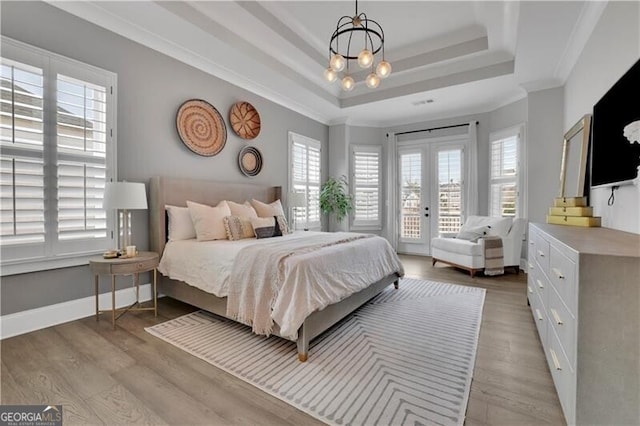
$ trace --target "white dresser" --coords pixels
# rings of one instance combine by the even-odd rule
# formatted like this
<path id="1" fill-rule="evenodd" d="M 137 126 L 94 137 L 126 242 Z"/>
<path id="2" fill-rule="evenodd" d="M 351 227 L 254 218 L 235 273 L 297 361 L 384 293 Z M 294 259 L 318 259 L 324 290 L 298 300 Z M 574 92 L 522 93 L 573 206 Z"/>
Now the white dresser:
<path id="1" fill-rule="evenodd" d="M 529 229 L 528 299 L 558 395 L 568 424 L 627 425 L 640 425 L 640 235 L 603 228 L 587 228 L 531 223 Z"/>

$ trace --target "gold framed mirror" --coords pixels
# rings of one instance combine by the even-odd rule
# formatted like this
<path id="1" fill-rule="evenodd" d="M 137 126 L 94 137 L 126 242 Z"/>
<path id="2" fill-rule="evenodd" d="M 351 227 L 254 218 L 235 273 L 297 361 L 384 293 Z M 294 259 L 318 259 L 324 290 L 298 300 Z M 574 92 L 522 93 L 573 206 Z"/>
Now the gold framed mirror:
<path id="1" fill-rule="evenodd" d="M 584 194 L 587 159 L 589 141 L 591 126 L 591 114 L 586 114 L 573 126 L 565 133 L 563 142 L 561 166 L 560 177 L 560 197 L 582 197 Z"/>

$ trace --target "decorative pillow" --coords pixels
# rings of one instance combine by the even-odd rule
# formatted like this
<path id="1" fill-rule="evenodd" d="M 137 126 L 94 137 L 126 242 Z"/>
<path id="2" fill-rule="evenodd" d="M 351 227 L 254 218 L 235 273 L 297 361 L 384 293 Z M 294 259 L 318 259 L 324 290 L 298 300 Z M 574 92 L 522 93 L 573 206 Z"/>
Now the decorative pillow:
<path id="1" fill-rule="evenodd" d="M 228 239 L 234 241 L 242 239 L 251 238 L 255 237 L 254 229 L 253 228 L 250 217 L 242 216 L 230 215 L 232 216 L 225 216 L 223 220 L 226 233 Z"/>
<path id="2" fill-rule="evenodd" d="M 225 216 L 231 216 L 230 210 L 226 202 L 222 201 L 215 207 L 208 206 L 190 201 L 186 201 L 191 216 L 196 233 L 197 240 L 202 241 L 228 239 L 223 220 Z"/>
<path id="3" fill-rule="evenodd" d="M 188 207 L 181 207 L 169 205 L 166 205 L 165 208 L 167 212 L 168 222 L 168 240 L 172 241 L 192 239 L 196 238 L 196 231 L 193 224 L 189 209 Z"/>
<path id="4" fill-rule="evenodd" d="M 226 201 L 230 209 L 232 216 L 241 216 L 249 218 L 254 218 L 259 216 L 256 211 L 252 205 L 246 200 L 245 203 L 241 204 L 231 201 Z"/>
<path id="5" fill-rule="evenodd" d="M 286 228 L 286 221 L 284 221 L 284 216 L 272 216 L 274 217 L 264 218 L 260 217 L 251 219 L 251 223 L 256 236 L 258 239 L 282 236 L 284 233 L 281 228 L 281 224 L 284 223 Z"/>
<path id="6" fill-rule="evenodd" d="M 277 200 L 271 204 L 267 204 L 257 200 L 253 199 L 251 202 L 256 212 L 258 217 L 268 217 L 270 218 L 274 216 L 285 216 L 285 214 L 280 200 Z"/>
<path id="7" fill-rule="evenodd" d="M 288 223 L 285 216 L 283 215 L 279 215 L 275 217 L 281 232 L 283 236 L 292 233 L 293 231 L 289 229 Z"/>
<path id="8" fill-rule="evenodd" d="M 467 240 L 471 242 L 476 242 L 488 233 L 490 226 L 470 227 L 465 227 L 463 226 L 458 234 L 455 238 L 460 239 Z"/>
<path id="9" fill-rule="evenodd" d="M 279 222 L 281 231 L 283 235 L 288 234 L 292 232 L 289 228 L 283 208 L 280 200 L 277 200 L 271 204 L 267 204 L 257 200 L 253 199 L 252 204 L 256 211 L 258 216 L 262 218 L 267 217 L 269 218 L 274 217 L 278 217 Z"/>

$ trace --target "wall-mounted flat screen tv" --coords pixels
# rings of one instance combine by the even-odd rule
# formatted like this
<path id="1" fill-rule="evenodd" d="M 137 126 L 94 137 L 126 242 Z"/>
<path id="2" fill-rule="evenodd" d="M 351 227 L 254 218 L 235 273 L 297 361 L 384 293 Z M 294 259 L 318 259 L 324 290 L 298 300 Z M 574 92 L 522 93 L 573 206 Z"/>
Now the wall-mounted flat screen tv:
<path id="1" fill-rule="evenodd" d="M 599 101 L 594 107 L 593 114 L 591 149 L 591 187 L 622 185 L 631 183 L 638 175 L 640 163 L 640 60 L 631 67 Z"/>

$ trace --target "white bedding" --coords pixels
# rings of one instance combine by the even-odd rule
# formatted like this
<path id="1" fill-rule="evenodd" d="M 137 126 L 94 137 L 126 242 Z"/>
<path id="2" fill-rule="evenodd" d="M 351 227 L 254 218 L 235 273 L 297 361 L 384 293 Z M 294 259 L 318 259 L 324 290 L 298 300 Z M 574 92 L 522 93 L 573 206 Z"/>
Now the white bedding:
<path id="1" fill-rule="evenodd" d="M 280 334 L 284 337 L 295 339 L 299 327 L 307 316 L 314 311 L 339 301 L 394 272 L 403 275 L 403 268 L 395 253 L 386 240 L 380 237 L 373 237 L 352 241 L 347 244 L 333 245 L 311 252 L 284 258 L 285 281 L 272 305 L 272 318 L 280 326 Z M 170 278 L 182 281 L 219 297 L 227 297 L 229 293 L 228 285 L 235 257 L 242 248 L 254 244 L 267 245 L 273 240 L 287 240 L 307 239 L 317 232 L 299 231 L 294 233 L 277 238 L 197 242 L 197 240 L 170 241 L 166 245 L 158 270 Z"/>

